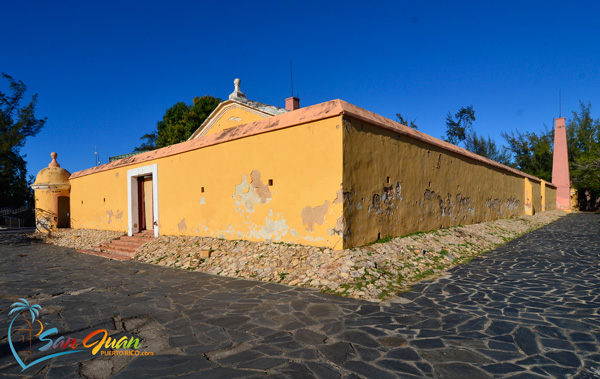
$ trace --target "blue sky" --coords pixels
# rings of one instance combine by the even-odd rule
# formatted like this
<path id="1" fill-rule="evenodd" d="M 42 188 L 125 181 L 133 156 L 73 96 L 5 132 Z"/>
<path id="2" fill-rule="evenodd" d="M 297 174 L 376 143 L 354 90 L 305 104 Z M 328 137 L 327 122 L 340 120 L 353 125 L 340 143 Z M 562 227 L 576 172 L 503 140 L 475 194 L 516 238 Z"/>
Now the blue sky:
<path id="1" fill-rule="evenodd" d="M 179 100 L 190 104 L 194 96 L 211 95 L 225 99 L 233 89 L 233 78 L 241 78 L 241 90 L 252 100 L 280 106 L 290 94 L 290 59 L 294 68 L 294 89 L 303 107 L 339 98 L 392 119 L 399 112 L 416 121 L 421 131 L 437 137 L 444 135 L 446 114 L 472 103 L 476 112 L 475 130 L 504 144 L 500 131 L 538 131 L 558 117 L 558 91 L 562 90 L 562 115 L 568 117 L 581 100 L 592 102 L 592 115 L 597 118 L 600 107 L 600 32 L 596 21 L 600 8 L 596 2 L 458 1 L 364 2 L 342 1 L 213 2 L 187 1 L 2 1 L 0 70 L 27 84 L 29 94 L 38 93 L 37 115 L 49 118 L 44 130 L 28 141 L 22 153 L 27 154 L 28 170 L 33 175 L 48 164 L 50 151 L 58 151 L 60 164 L 72 173 L 95 165 L 95 145 L 104 164 L 109 156 L 127 153 L 140 143 L 139 136 L 154 129 L 167 108 Z M 1 81 L 0 90 L 7 92 L 7 82 Z"/>

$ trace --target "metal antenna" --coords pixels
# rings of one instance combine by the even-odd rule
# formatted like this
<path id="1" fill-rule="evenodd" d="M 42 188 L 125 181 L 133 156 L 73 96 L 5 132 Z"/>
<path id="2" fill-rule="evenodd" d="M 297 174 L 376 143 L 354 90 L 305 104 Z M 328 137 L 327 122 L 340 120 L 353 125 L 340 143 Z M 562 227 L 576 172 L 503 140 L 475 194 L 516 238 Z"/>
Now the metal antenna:
<path id="1" fill-rule="evenodd" d="M 292 97 L 294 96 L 293 85 L 293 73 L 292 66 L 292 62 L 290 59 L 290 67 L 291 83 L 291 87 Z"/>

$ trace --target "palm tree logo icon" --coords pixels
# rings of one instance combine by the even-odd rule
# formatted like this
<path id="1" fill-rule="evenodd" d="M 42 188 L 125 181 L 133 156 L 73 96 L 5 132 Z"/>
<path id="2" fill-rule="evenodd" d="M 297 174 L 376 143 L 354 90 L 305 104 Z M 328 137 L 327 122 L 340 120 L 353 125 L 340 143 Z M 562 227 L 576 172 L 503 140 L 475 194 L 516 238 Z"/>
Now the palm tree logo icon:
<path id="1" fill-rule="evenodd" d="M 28 355 L 23 359 L 26 362 L 29 357 L 33 354 L 32 347 L 32 337 L 36 337 L 43 332 L 43 325 L 41 321 L 37 320 L 40 325 L 40 330 L 38 334 L 32 335 L 35 329 L 34 324 L 36 320 L 36 316 L 39 316 L 39 311 L 42 307 L 38 305 L 34 305 L 30 306 L 28 302 L 24 299 L 20 299 L 21 301 L 13 304 L 12 306 L 14 309 L 9 313 L 9 317 L 12 313 L 16 313 L 14 318 L 16 319 L 20 314 L 23 320 L 27 323 L 28 327 L 22 328 L 15 328 L 16 331 L 28 332 L 29 350 L 22 351 L 20 352 Z M 31 316 L 31 323 L 27 318 L 25 312 L 28 310 Z M 25 337 L 23 334 L 21 337 L 24 343 L 25 341 Z"/>
<path id="2" fill-rule="evenodd" d="M 36 317 L 39 317 L 39 312 L 42 308 L 39 304 L 32 305 L 25 299 L 21 298 L 18 302 L 13 303 L 11 306 L 12 310 L 9 312 L 8 316 L 14 315 L 8 329 L 8 340 L 11 351 L 17 362 L 22 367 L 22 371 L 42 361 L 53 358 L 57 356 L 67 354 L 79 352 L 84 350 L 70 351 L 52 354 L 38 359 L 26 365 L 16 352 L 11 338 L 13 325 L 18 316 L 25 312 L 29 311 L 31 318 L 31 324 L 35 323 Z M 24 315 L 25 319 L 27 320 L 26 316 Z"/>
<path id="3" fill-rule="evenodd" d="M 31 323 L 30 325 L 34 323 L 37 315 L 39 318 L 39 312 L 42 308 L 39 304 L 32 305 L 25 299 L 21 298 L 19 301 L 11 305 L 12 310 L 8 314 L 9 318 L 13 314 L 15 314 L 9 326 L 8 335 L 11 336 L 12 328 L 14 321 L 24 312 L 30 311 L 31 319 Z M 21 366 L 24 370 L 27 367 L 18 355 L 13 345 L 11 337 L 9 339 L 9 345 L 12 352 L 17 361 Z M 26 319 L 25 315 L 22 316 Z"/>

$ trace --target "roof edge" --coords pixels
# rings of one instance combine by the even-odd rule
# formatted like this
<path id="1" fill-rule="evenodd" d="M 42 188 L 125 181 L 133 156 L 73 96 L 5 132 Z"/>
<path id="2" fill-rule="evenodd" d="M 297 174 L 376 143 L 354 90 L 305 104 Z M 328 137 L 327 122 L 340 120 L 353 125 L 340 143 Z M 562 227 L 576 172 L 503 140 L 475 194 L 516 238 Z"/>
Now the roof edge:
<path id="1" fill-rule="evenodd" d="M 474 160 L 495 168 L 542 183 L 542 179 L 536 177 L 471 152 L 465 149 L 441 140 L 382 116 L 339 99 L 314 105 L 249 123 L 229 128 L 219 132 L 141 154 L 108 163 L 73 173 L 68 179 L 73 179 L 104 171 L 137 164 L 156 159 L 171 156 L 198 149 L 277 130 L 283 129 L 305 123 L 342 115 L 347 115 L 419 141 Z M 550 182 L 546 182 L 552 187 L 557 187 Z"/>
<path id="2" fill-rule="evenodd" d="M 332 100 L 327 102 L 314 105 L 249 123 L 226 129 L 220 132 L 190 140 L 173 145 L 90 168 L 73 173 L 68 179 L 73 179 L 104 171 L 137 164 L 156 159 L 170 156 L 201 148 L 219 144 L 238 139 L 295 126 L 301 124 L 337 116 L 342 114 L 343 110 L 339 100 Z"/>
<path id="3" fill-rule="evenodd" d="M 356 106 L 343 100 L 339 100 L 341 106 L 344 114 L 375 125 L 380 127 L 414 139 L 472 159 L 496 168 L 536 181 L 541 182 L 541 179 L 474 153 L 460 147 L 434 137 L 367 110 Z M 555 187 L 552 183 L 548 183 Z"/>

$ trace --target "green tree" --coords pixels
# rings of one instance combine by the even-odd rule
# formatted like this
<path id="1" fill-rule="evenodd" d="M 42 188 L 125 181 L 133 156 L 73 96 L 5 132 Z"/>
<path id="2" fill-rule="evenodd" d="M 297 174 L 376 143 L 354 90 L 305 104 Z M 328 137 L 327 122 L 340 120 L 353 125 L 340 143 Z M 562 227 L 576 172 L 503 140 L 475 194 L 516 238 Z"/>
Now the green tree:
<path id="1" fill-rule="evenodd" d="M 458 112 L 453 116 L 449 111 L 446 120 L 446 137 L 443 139 L 447 142 L 457 145 L 466 140 L 468 132 L 472 132 L 472 125 L 475 120 L 475 112 L 472 105 L 460 108 Z"/>
<path id="2" fill-rule="evenodd" d="M 188 105 L 183 102 L 179 102 L 167 109 L 162 119 L 157 122 L 156 130 L 145 134 L 140 138 L 146 141 L 142 145 L 135 148 L 134 151 L 147 151 L 172 145 L 178 143 L 186 141 L 191 135 L 206 119 L 218 105 L 222 100 L 211 96 L 204 96 L 202 97 L 194 97 L 192 105 Z"/>
<path id="3" fill-rule="evenodd" d="M 416 119 L 409 121 L 409 120 L 404 118 L 400 113 L 397 113 L 396 116 L 398 120 L 398 122 L 402 124 L 418 130 L 418 127 L 415 122 L 416 122 Z"/>
<path id="4" fill-rule="evenodd" d="M 592 192 L 597 196 L 600 192 L 600 157 L 585 157 L 573 163 L 571 172 L 572 174 L 573 184 L 576 188 L 585 193 L 586 190 Z"/>
<path id="5" fill-rule="evenodd" d="M 468 133 L 465 140 L 465 147 L 467 150 L 505 165 L 510 165 L 511 163 L 510 155 L 506 149 L 500 149 L 492 139 L 488 135 L 487 140 L 485 137 L 477 135 L 475 131 Z"/>
<path id="6" fill-rule="evenodd" d="M 139 139 L 143 141 L 146 140 L 141 145 L 135 148 L 134 147 L 134 152 L 142 152 L 151 151 L 156 149 L 156 141 L 158 133 L 158 131 L 152 131 L 154 132 L 144 134 L 144 135 Z"/>
<path id="7" fill-rule="evenodd" d="M 583 209 L 591 210 L 598 207 L 598 194 L 600 194 L 600 119 L 594 120 L 591 115 L 591 103 L 580 102 L 579 110 L 572 112 L 572 116 L 567 125 L 567 145 L 569 160 L 571 183 L 579 192 L 580 203 Z M 543 131 L 538 134 L 529 132 L 523 134 L 519 132 L 503 133 L 513 157 L 516 167 L 522 171 L 548 181 L 552 181 L 553 147 L 554 133 L 546 127 Z"/>
<path id="8" fill-rule="evenodd" d="M 495 142 L 488 136 L 487 138 L 477 134 L 473 129 L 473 124 L 476 119 L 474 110 L 472 105 L 460 108 L 454 116 L 449 112 L 446 118 L 446 135 L 444 141 L 457 145 L 463 144 L 465 149 L 482 156 L 506 165 L 510 165 L 510 154 L 503 148 L 499 148 Z"/>
<path id="9" fill-rule="evenodd" d="M 595 120 L 591 117 L 591 102 L 585 103 L 581 101 L 579 111 L 572 112 L 572 117 L 567 126 L 567 142 L 570 166 L 570 173 L 572 186 L 578 190 L 580 207 L 583 210 L 592 210 L 597 208 L 600 204 L 600 122 L 600 118 Z"/>
<path id="10" fill-rule="evenodd" d="M 13 79 L 10 75 L 1 74 L 8 82 L 12 94 L 6 94 L 0 91 L 0 194 L 0 207 L 16 207 L 33 203 L 33 193 L 30 187 L 27 179 L 26 162 L 19 152 L 24 145 L 27 137 L 35 136 L 45 124 L 47 118 L 39 119 L 35 118 L 35 107 L 37 103 L 37 94 L 33 95 L 28 105 L 20 106 L 27 88 L 22 81 Z"/>
<path id="11" fill-rule="evenodd" d="M 507 149 L 511 152 L 515 168 L 527 173 L 548 181 L 552 181 L 553 147 L 553 132 L 544 126 L 544 130 L 537 134 L 533 132 L 521 133 L 520 131 L 507 133 L 502 131 L 502 135 L 508 143 Z"/>
<path id="12" fill-rule="evenodd" d="M 567 141 L 570 160 L 574 162 L 579 160 L 581 157 L 593 155 L 597 152 L 600 134 L 600 120 L 594 120 L 591 116 L 591 102 L 585 103 L 580 100 L 580 108 L 578 112 L 573 111 L 571 119 L 567 126 Z"/>

